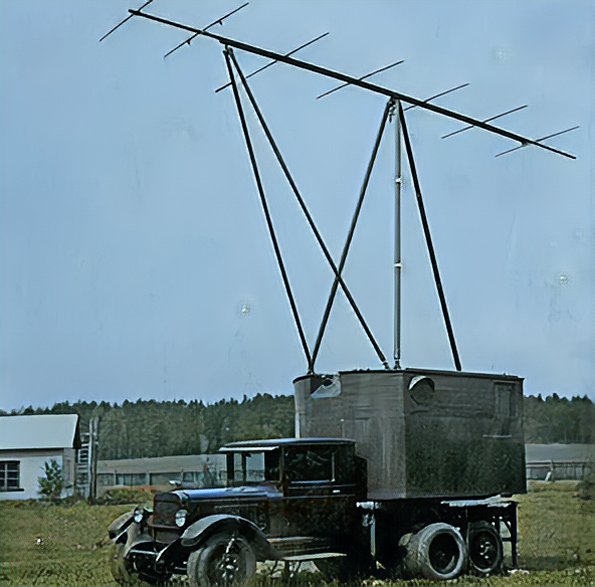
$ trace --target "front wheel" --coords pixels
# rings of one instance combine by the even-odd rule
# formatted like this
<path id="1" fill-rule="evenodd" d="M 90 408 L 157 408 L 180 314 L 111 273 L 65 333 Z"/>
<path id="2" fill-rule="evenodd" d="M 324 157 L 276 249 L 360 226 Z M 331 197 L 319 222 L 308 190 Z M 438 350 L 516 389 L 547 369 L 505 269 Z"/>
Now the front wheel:
<path id="1" fill-rule="evenodd" d="M 187 566 L 187 573 L 192 587 L 243 587 L 254 575 L 256 571 L 256 558 L 253 550 L 249 542 L 243 536 L 216 534 L 205 542 L 203 546 L 189 555 Z"/>
<path id="2" fill-rule="evenodd" d="M 125 543 L 117 543 L 112 545 L 110 552 L 110 569 L 115 582 L 124 587 L 132 587 L 146 585 L 133 570 L 131 563 L 124 558 Z"/>

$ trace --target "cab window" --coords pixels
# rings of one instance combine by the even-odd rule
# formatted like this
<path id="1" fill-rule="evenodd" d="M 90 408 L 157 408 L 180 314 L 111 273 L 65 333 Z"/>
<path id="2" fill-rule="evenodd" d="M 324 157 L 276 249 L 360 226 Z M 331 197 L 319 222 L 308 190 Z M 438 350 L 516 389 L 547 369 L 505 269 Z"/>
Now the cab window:
<path id="1" fill-rule="evenodd" d="M 228 480 L 231 484 L 236 485 L 257 483 L 261 483 L 265 481 L 279 481 L 279 450 L 259 452 L 240 452 L 228 454 L 227 458 Z"/>
<path id="2" fill-rule="evenodd" d="M 334 481 L 334 462 L 333 453 L 329 447 L 300 447 L 286 450 L 285 457 L 285 470 L 289 481 L 297 482 Z"/>

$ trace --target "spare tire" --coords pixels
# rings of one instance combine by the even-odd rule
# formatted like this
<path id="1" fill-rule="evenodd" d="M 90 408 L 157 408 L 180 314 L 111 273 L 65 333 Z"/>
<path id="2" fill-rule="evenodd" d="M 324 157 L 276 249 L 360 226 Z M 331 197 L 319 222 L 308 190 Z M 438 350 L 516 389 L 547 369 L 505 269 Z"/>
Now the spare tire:
<path id="1" fill-rule="evenodd" d="M 406 575 L 413 577 L 422 577 L 433 580 L 447 580 L 456 578 L 465 570 L 467 558 L 466 545 L 459 531 L 454 527 L 445 523 L 434 523 L 423 528 L 415 534 L 403 537 L 400 544 L 405 550 L 403 565 Z"/>
<path id="2" fill-rule="evenodd" d="M 472 571 L 479 575 L 485 575 L 500 573 L 503 561 L 503 549 L 502 540 L 499 533 L 493 525 L 485 521 L 479 521 L 469 525 L 468 540 L 468 547 L 470 567 Z"/>

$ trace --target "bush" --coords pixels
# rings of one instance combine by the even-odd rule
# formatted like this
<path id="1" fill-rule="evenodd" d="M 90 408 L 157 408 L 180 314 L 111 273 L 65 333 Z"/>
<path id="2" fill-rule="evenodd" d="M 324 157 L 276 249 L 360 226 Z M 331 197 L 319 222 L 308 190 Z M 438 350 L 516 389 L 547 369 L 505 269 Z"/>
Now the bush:
<path id="1" fill-rule="evenodd" d="M 100 497 L 96 501 L 97 504 L 104 505 L 137 504 L 142 504 L 147 502 L 152 503 L 153 494 L 148 489 L 117 488 L 108 490 Z"/>
<path id="2" fill-rule="evenodd" d="M 589 474 L 582 480 L 578 483 L 577 488 L 577 496 L 582 499 L 587 500 L 595 500 L 595 466 L 592 466 Z"/>
<path id="3" fill-rule="evenodd" d="M 62 496 L 62 492 L 66 487 L 61 466 L 59 464 L 55 459 L 52 459 L 44 464 L 44 476 L 38 478 L 39 487 L 38 491 L 42 498 L 55 502 L 60 500 Z"/>

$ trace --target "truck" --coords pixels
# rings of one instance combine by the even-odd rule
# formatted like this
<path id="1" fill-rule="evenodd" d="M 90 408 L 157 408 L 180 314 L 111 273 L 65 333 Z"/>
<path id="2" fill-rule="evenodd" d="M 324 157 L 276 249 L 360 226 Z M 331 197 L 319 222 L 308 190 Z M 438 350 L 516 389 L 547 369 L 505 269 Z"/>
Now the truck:
<path id="1" fill-rule="evenodd" d="M 325 579 L 344 582 L 363 577 L 419 577 L 448 581 L 468 572 L 485 576 L 501 572 L 508 548 L 512 565 L 517 565 L 517 505 L 512 496 L 526 491 L 522 413 L 522 379 L 512 375 L 409 369 L 343 371 L 331 375 L 309 374 L 294 380 L 296 438 L 253 440 L 229 443 L 220 449 L 226 456 L 226 483 L 224 487 L 175 489 L 155 495 L 152 508 L 138 507 L 116 519 L 108 529 L 113 545 L 112 573 L 119 584 L 167 582 L 177 575 L 186 575 L 191 586 L 244 585 L 255 575 L 258 562 L 313 562 Z"/>

